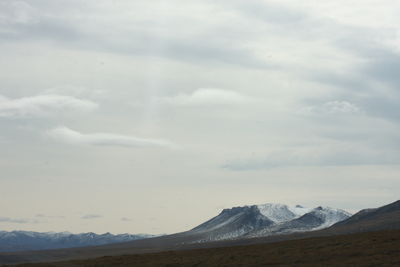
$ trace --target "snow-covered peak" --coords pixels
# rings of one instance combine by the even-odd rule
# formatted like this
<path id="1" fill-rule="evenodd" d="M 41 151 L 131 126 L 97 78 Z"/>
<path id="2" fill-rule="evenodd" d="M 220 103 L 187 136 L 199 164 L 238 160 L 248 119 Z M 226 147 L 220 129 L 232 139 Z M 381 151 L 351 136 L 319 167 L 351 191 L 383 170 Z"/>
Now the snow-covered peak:
<path id="1" fill-rule="evenodd" d="M 310 213 L 311 213 L 315 216 L 323 220 L 324 222 L 321 226 L 317 227 L 320 229 L 328 227 L 336 223 L 344 220 L 351 216 L 351 214 L 343 210 L 329 207 L 323 207 L 319 206 L 319 207 L 313 209 Z"/>
<path id="2" fill-rule="evenodd" d="M 305 214 L 306 213 L 311 211 L 311 209 L 307 208 L 305 208 L 299 205 L 293 206 L 289 206 L 284 204 L 274 203 L 268 203 L 266 204 L 257 205 L 257 206 L 261 214 L 276 223 L 280 223 L 288 221 L 301 216 Z"/>
<path id="3" fill-rule="evenodd" d="M 296 214 L 296 217 L 298 217 L 302 216 L 307 213 L 311 211 L 312 210 L 311 208 L 307 208 L 300 205 L 295 205 L 297 206 L 288 206 L 288 207 L 290 210 L 291 211 L 295 214 Z"/>

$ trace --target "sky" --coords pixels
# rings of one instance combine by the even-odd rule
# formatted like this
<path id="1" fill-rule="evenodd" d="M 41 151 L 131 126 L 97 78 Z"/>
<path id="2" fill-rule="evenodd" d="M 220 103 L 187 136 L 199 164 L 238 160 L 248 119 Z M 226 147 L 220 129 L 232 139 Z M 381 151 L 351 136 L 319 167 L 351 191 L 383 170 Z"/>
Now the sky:
<path id="1" fill-rule="evenodd" d="M 377 207 L 399 199 L 400 185 L 400 27 L 400 1 L 384 0 L 335 1 L 245 0 L 151 0 L 147 1 L 129 0 L 0 0 L 0 230 L 11 230 L 131 233 L 172 233 L 188 230 L 216 215 L 224 208 L 266 203 L 300 204 L 307 207 L 328 206 L 355 212 L 363 208 Z"/>

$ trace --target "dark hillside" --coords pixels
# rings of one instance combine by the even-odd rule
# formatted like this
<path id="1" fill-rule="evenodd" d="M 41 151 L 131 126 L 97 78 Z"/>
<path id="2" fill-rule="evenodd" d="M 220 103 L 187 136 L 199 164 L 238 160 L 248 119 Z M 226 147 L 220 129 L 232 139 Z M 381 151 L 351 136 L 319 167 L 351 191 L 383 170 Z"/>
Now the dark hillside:
<path id="1" fill-rule="evenodd" d="M 82 260 L 54 263 L 17 265 L 21 267 L 52 267 L 75 266 L 90 267 L 101 266 L 105 267 L 110 266 L 116 267 L 135 266 L 141 267 L 156 266 L 276 266 L 400 266 L 400 231 L 383 231 L 348 235 L 312 238 L 306 239 L 286 241 L 275 243 L 220 248 L 200 249 L 181 251 L 169 251 L 165 252 L 135 255 L 109 256 L 87 260 Z"/>

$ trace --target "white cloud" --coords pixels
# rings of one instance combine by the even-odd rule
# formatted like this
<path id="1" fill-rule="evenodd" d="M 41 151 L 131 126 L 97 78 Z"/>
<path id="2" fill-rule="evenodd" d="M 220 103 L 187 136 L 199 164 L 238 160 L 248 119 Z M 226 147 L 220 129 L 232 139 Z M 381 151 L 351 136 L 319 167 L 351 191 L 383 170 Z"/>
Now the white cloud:
<path id="1" fill-rule="evenodd" d="M 360 113 L 362 109 L 355 104 L 347 101 L 342 101 L 336 100 L 334 101 L 330 101 L 319 105 L 309 106 L 301 110 L 303 111 L 300 112 L 307 114 L 324 115 L 328 115 L 353 114 Z"/>
<path id="2" fill-rule="evenodd" d="M 259 170 L 266 169 L 286 167 L 297 166 L 350 166 L 373 165 L 395 165 L 399 163 L 399 161 L 395 151 L 378 151 L 358 145 L 345 143 L 332 145 L 333 144 L 321 144 L 317 147 L 299 147 L 272 152 L 264 156 L 244 158 L 230 161 L 223 165 L 222 167 L 226 169 L 237 171 Z"/>
<path id="3" fill-rule="evenodd" d="M 86 111 L 90 111 L 97 108 L 97 104 L 93 102 L 69 96 L 61 95 L 39 95 L 30 97 L 26 97 L 15 99 L 10 99 L 1 95 L 0 96 L 0 117 L 12 117 L 39 116 L 48 115 L 55 111 L 74 110 Z"/>
<path id="4" fill-rule="evenodd" d="M 109 133 L 98 133 L 84 134 L 73 130 L 63 126 L 51 130 L 47 132 L 48 135 L 57 140 L 68 143 L 73 144 L 83 144 L 103 146 L 113 146 L 136 147 L 162 147 L 173 148 L 176 146 L 171 143 L 167 141 L 158 139 L 150 139 L 138 138 L 133 136 L 129 136 Z"/>
<path id="5" fill-rule="evenodd" d="M 360 110 L 360 108 L 354 104 L 351 103 L 346 101 L 332 101 L 324 104 L 323 107 L 329 113 L 358 113 Z"/>
<path id="6" fill-rule="evenodd" d="M 82 215 L 81 219 L 97 219 L 103 217 L 102 215 L 94 214 L 88 214 L 83 216 Z"/>
<path id="7" fill-rule="evenodd" d="M 176 96 L 170 97 L 165 97 L 160 100 L 160 102 L 172 105 L 183 106 L 193 106 L 216 105 L 235 105 L 249 103 L 256 100 L 251 97 L 232 91 L 219 89 L 209 88 L 202 88 L 195 91 L 190 94 L 181 94 Z"/>

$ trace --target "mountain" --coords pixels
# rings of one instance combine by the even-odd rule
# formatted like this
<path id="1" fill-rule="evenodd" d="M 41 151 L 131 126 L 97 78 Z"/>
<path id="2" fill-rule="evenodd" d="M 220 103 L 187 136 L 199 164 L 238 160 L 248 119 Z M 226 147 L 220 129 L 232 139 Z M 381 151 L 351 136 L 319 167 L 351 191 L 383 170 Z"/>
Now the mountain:
<path id="1" fill-rule="evenodd" d="M 250 237 L 258 237 L 274 235 L 281 234 L 286 234 L 300 232 L 306 232 L 318 230 L 327 228 L 336 223 L 344 220 L 350 217 L 351 214 L 343 210 L 326 207 L 316 207 L 318 208 L 311 209 L 307 212 L 303 214 L 297 212 L 297 216 L 285 221 L 281 221 L 270 227 L 251 232 L 247 235 Z"/>
<path id="2" fill-rule="evenodd" d="M 10 232 L 4 231 L 0 231 L 0 252 L 12 251 L 35 250 L 55 249 L 62 248 L 93 246 L 101 245 L 124 242 L 147 238 L 154 236 L 143 234 L 136 235 L 124 234 L 114 235 L 109 233 L 101 234 L 90 233 L 74 234 L 67 232 L 55 233 L 57 232 L 47 232 L 43 233 L 26 231 L 14 231 Z"/>
<path id="3" fill-rule="evenodd" d="M 312 209 L 303 207 L 299 205 L 293 207 L 289 205 L 268 203 L 268 204 L 239 207 L 235 207 L 231 209 L 224 209 L 220 214 L 215 217 L 183 234 L 195 240 L 191 242 L 205 242 L 241 238 L 259 237 L 280 234 L 285 234 L 297 232 L 304 232 L 322 229 L 326 228 L 340 221 L 347 219 L 351 214 L 343 210 L 326 207 L 319 207 Z"/>
<path id="4" fill-rule="evenodd" d="M 188 235 L 195 235 L 202 234 L 203 238 L 199 241 L 203 242 L 236 238 L 256 229 L 262 229 L 270 226 L 274 224 L 274 221 L 264 216 L 256 206 L 247 206 L 243 207 L 235 207 L 231 209 L 225 209 L 217 216 L 185 233 Z"/>
<path id="5" fill-rule="evenodd" d="M 291 207 L 280 204 L 271 204 L 242 207 L 224 210 L 214 218 L 189 231 L 156 237 L 92 247 L 34 251 L 4 252 L 0 253 L 0 264 L 13 264 L 31 262 L 45 262 L 78 259 L 85 259 L 98 257 L 150 253 L 165 251 L 175 251 L 167 253 L 176 259 L 176 251 L 183 250 L 238 246 L 242 247 L 257 244 L 273 243 L 290 240 L 301 240 L 310 239 L 313 244 L 320 244 L 319 238 L 332 237 L 336 240 L 342 235 L 354 232 L 371 232 L 366 234 L 367 240 L 371 240 L 371 235 L 382 233 L 389 236 L 399 230 L 387 231 L 393 229 L 400 229 L 400 200 L 380 208 L 363 210 L 349 218 L 324 229 L 320 229 L 330 224 L 335 220 L 340 220 L 340 214 L 344 211 L 319 207 L 312 209 L 307 209 L 300 206 Z M 254 238 L 249 234 L 230 239 L 220 240 L 216 242 L 204 242 L 211 233 L 218 235 L 219 229 L 228 229 L 228 225 L 234 226 L 235 219 L 226 220 L 237 215 L 236 219 L 256 216 L 257 220 L 244 220 L 254 228 L 269 221 L 274 221 L 273 225 L 266 226 L 266 228 L 280 226 L 282 231 L 282 225 L 287 225 L 287 221 L 294 224 L 287 227 L 292 230 L 297 227 L 301 228 L 305 225 L 311 225 L 312 231 L 302 231 L 281 234 L 277 233 L 259 233 Z M 340 247 L 344 245 L 335 241 L 335 245 Z M 393 249 L 384 253 L 396 253 Z M 373 233 L 377 228 L 384 231 Z M 345 241 L 346 251 L 349 243 Z M 257 233 L 251 229 L 249 233 Z M 343 216 L 349 216 L 345 211 Z M 217 216 L 222 220 L 216 220 Z M 340 255 L 335 253 L 335 257 Z"/>
<path id="6" fill-rule="evenodd" d="M 190 230 L 176 235 L 183 243 L 188 244 L 256 237 L 260 237 L 281 234 L 287 234 L 297 232 L 305 232 L 322 229 L 330 226 L 335 223 L 348 218 L 350 214 L 342 210 L 319 207 L 312 209 L 303 207 L 299 205 L 295 206 L 290 206 L 282 204 L 278 204 L 268 203 L 268 204 L 237 207 L 229 209 L 225 209 L 218 215 Z M 51 232 L 43 233 L 23 231 L 14 231 L 10 232 L 0 231 L 0 252 L 31 250 L 40 250 L 79 247 L 94 246 L 125 242 L 152 237 L 151 235 L 131 235 L 127 234 L 115 235 L 108 233 L 99 235 L 94 233 L 72 234 L 68 232 L 57 233 Z"/>
<path id="7" fill-rule="evenodd" d="M 326 230 L 334 232 L 341 233 L 365 232 L 369 231 L 392 230 L 400 229 L 400 200 L 392 203 L 378 208 L 369 209 L 365 209 L 360 211 L 349 218 L 335 224 Z"/>
<path id="8" fill-rule="evenodd" d="M 300 205 L 297 205 L 293 207 L 286 205 L 282 204 L 266 203 L 268 204 L 258 205 L 256 206 L 263 215 L 276 223 L 281 223 L 301 216 L 308 212 L 312 211 L 311 210 Z"/>

